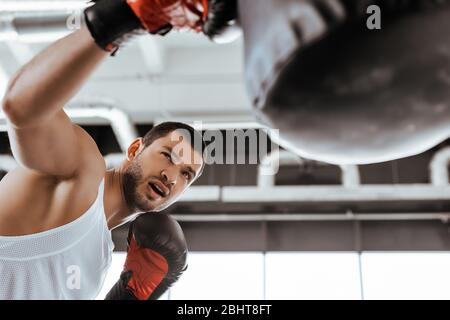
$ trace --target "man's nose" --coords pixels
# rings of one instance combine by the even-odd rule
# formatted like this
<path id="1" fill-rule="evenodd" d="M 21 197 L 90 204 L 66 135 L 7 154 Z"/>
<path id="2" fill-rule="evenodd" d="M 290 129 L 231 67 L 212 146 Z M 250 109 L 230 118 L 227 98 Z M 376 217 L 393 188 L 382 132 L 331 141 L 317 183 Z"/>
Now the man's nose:
<path id="1" fill-rule="evenodd" d="M 164 177 L 164 182 L 170 185 L 175 185 L 177 180 L 177 175 L 176 170 L 167 169 L 162 172 L 163 179 Z"/>

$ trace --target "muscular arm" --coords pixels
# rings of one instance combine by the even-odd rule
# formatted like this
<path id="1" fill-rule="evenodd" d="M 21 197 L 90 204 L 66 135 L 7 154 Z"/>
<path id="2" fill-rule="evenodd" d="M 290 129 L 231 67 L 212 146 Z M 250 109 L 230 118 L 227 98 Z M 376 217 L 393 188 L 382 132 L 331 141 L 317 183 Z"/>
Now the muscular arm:
<path id="1" fill-rule="evenodd" d="M 79 89 L 96 67 L 108 54 L 97 46 L 86 28 L 81 29 L 56 42 L 42 52 L 26 65 L 20 69 L 10 82 L 2 106 L 4 112 L 8 119 L 8 132 L 13 154 L 22 166 L 46 175 L 64 177 L 71 177 L 77 173 L 82 162 L 80 154 L 91 153 L 90 157 L 99 155 L 96 145 L 81 128 L 71 123 L 62 108 Z"/>

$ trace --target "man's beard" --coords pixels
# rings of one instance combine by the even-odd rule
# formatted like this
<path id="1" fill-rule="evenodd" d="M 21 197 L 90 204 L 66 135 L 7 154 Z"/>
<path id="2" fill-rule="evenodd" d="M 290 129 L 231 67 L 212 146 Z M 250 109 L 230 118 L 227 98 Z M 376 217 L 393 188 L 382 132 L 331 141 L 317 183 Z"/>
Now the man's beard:
<path id="1" fill-rule="evenodd" d="M 143 197 L 139 194 L 137 189 L 139 185 L 143 178 L 143 173 L 141 168 L 139 164 L 135 158 L 129 166 L 125 171 L 123 175 L 123 191 L 126 203 L 128 209 L 134 213 L 138 212 L 142 212 L 151 211 L 153 208 L 149 206 L 148 201 Z"/>

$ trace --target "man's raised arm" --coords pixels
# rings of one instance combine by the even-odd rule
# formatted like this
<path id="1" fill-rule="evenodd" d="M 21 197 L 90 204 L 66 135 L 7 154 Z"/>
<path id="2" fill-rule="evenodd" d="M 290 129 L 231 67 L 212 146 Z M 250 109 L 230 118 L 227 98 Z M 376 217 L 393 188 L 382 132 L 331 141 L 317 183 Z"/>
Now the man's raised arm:
<path id="1" fill-rule="evenodd" d="M 8 132 L 13 153 L 18 162 L 23 166 L 43 174 L 64 177 L 70 177 L 76 173 L 80 162 L 81 151 L 88 152 L 96 152 L 94 145 L 83 130 L 72 124 L 62 108 L 78 90 L 95 68 L 109 54 L 97 46 L 87 28 L 83 27 L 81 29 L 54 43 L 21 68 L 11 80 L 3 101 L 3 110 L 8 120 Z"/>
<path id="2" fill-rule="evenodd" d="M 16 74 L 10 83 L 3 104 L 3 110 L 8 118 L 9 136 L 14 156 L 24 167 L 52 176 L 70 177 L 76 174 L 85 155 L 92 155 L 94 160 L 100 157 L 95 144 L 81 128 L 72 124 L 62 108 L 76 92 L 95 68 L 109 53 L 114 54 L 121 45 L 132 36 L 146 32 L 164 35 L 172 29 L 188 29 L 200 31 L 210 17 L 216 17 L 213 10 L 208 13 L 208 0 L 98 0 L 85 10 L 85 27 L 58 41 L 42 52 Z M 211 36 L 220 34 L 223 30 L 211 28 Z M 222 24 L 228 25 L 226 18 Z"/>

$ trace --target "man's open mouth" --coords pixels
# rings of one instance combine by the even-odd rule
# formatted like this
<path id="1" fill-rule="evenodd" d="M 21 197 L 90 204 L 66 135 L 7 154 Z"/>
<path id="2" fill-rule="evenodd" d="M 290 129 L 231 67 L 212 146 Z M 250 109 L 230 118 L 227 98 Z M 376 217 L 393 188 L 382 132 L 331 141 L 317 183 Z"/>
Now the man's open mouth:
<path id="1" fill-rule="evenodd" d="M 166 195 L 164 191 L 157 185 L 153 183 L 149 182 L 148 184 L 153 191 L 157 194 L 162 197 L 166 197 Z"/>

